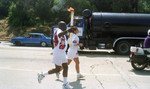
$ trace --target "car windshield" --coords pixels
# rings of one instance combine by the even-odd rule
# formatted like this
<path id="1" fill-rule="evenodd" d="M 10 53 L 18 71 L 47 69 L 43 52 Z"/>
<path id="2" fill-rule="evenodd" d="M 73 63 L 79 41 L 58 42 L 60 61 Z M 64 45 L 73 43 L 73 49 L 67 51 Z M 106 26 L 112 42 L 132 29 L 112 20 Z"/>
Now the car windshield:
<path id="1" fill-rule="evenodd" d="M 80 26 L 78 27 L 82 26 L 82 20 L 78 19 L 76 20 L 74 20 L 74 26 Z"/>

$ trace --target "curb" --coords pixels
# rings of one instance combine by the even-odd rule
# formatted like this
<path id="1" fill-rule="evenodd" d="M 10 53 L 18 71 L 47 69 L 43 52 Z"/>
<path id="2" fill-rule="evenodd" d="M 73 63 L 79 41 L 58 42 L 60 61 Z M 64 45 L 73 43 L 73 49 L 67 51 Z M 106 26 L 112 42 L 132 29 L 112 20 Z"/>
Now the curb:
<path id="1" fill-rule="evenodd" d="M 0 41 L 11 41 L 9 40 L 8 40 L 0 39 Z"/>

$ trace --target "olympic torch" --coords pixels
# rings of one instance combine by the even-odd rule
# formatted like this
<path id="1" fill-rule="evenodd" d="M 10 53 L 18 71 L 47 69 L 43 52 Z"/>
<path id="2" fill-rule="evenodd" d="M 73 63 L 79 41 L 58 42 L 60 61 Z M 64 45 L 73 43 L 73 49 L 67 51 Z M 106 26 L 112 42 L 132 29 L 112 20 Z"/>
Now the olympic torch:
<path id="1" fill-rule="evenodd" d="M 71 17 L 70 26 L 72 29 L 73 25 L 74 13 L 74 10 L 71 6 L 68 10 L 70 13 L 71 11 Z M 69 37 L 71 39 L 67 40 L 69 41 L 69 45 L 72 45 L 72 38 L 71 40 L 72 36 L 72 32 L 71 34 L 70 32 Z"/>
<path id="2" fill-rule="evenodd" d="M 74 14 L 74 10 L 71 6 L 68 10 L 70 13 L 71 11 L 71 18 L 70 25 L 72 29 L 73 26 L 73 22 Z"/>

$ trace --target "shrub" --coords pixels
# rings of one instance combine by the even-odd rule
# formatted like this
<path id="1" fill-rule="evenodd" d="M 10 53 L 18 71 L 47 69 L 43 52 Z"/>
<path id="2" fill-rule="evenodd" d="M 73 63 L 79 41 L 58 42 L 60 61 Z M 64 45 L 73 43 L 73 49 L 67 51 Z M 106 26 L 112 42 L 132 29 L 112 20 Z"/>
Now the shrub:
<path id="1" fill-rule="evenodd" d="M 0 26 L 0 33 L 3 29 L 2 26 L 1 28 Z"/>

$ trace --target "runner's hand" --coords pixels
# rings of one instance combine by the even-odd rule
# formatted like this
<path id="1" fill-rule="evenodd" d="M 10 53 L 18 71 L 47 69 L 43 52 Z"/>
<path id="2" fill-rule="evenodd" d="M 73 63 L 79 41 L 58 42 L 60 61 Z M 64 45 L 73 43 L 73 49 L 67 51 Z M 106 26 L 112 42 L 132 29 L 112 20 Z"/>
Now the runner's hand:
<path id="1" fill-rule="evenodd" d="M 78 46 L 83 47 L 83 44 L 81 43 L 78 44 L 80 45 Z"/>
<path id="2" fill-rule="evenodd" d="M 70 32 L 74 32 L 72 31 L 79 29 L 76 27 L 72 27 L 66 31 Z"/>
<path id="3" fill-rule="evenodd" d="M 67 32 L 70 32 L 68 33 L 73 32 L 73 29 L 72 28 L 68 29 Z"/>

